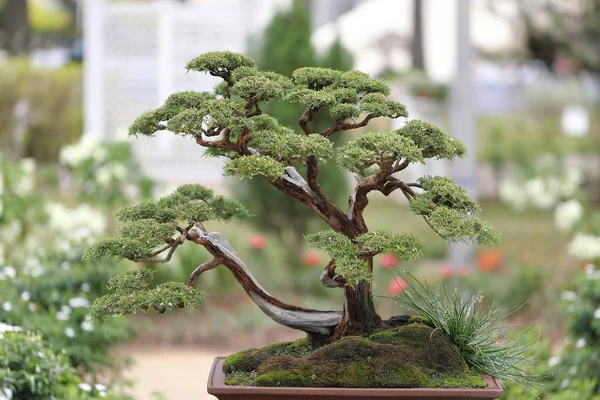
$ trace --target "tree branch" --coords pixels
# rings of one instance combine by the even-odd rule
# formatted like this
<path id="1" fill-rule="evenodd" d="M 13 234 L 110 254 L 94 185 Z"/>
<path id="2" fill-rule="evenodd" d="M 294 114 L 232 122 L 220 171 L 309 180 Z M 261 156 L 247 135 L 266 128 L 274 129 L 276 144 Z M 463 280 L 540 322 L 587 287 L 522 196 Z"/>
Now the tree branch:
<path id="1" fill-rule="evenodd" d="M 195 226 L 188 231 L 187 239 L 205 247 L 220 263 L 228 268 L 246 292 L 259 308 L 273 320 L 287 327 L 301 330 L 313 335 L 330 335 L 337 324 L 341 321 L 342 311 L 323 311 L 308 309 L 286 304 L 275 298 L 265 291 L 259 284 L 227 240 L 218 232 L 207 233 Z M 207 265 L 206 269 L 210 269 Z"/>
<path id="2" fill-rule="evenodd" d="M 308 135 L 312 134 L 312 132 L 308 126 L 308 123 L 313 120 L 314 116 L 316 113 L 320 108 L 320 107 L 314 109 L 310 107 L 307 107 L 304 111 L 299 120 L 299 124 L 304 133 L 308 136 Z"/>
<path id="3" fill-rule="evenodd" d="M 326 129 L 325 131 L 321 132 L 321 135 L 327 137 L 331 136 L 334 133 L 339 131 L 355 129 L 357 128 L 366 126 L 371 119 L 375 118 L 375 115 L 369 114 L 361 121 L 357 123 L 340 122 Z"/>
<path id="4" fill-rule="evenodd" d="M 206 271 L 210 270 L 223 263 L 219 258 L 213 258 L 211 261 L 204 263 L 199 266 L 191 273 L 186 285 L 193 288 L 199 275 Z"/>

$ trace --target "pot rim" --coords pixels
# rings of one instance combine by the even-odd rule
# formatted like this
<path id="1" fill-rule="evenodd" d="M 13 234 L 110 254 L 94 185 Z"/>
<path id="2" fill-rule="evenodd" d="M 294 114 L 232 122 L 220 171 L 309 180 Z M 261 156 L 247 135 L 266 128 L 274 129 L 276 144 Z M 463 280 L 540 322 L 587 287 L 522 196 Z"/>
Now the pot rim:
<path id="1" fill-rule="evenodd" d="M 434 396 L 442 398 L 447 397 L 455 398 L 458 396 L 475 398 L 496 399 L 502 396 L 503 391 L 500 381 L 496 378 L 484 375 L 483 380 L 489 386 L 479 389 L 473 388 L 353 388 L 296 387 L 268 387 L 246 386 L 231 386 L 225 384 L 225 375 L 222 371 L 223 363 L 226 357 L 216 357 L 210 371 L 207 387 L 208 393 L 214 395 L 238 393 L 242 392 L 255 395 L 278 395 L 283 396 L 303 392 L 307 394 L 332 395 L 343 395 L 347 397 L 367 397 L 371 396 L 386 397 L 410 396 L 415 397 L 429 397 Z"/>

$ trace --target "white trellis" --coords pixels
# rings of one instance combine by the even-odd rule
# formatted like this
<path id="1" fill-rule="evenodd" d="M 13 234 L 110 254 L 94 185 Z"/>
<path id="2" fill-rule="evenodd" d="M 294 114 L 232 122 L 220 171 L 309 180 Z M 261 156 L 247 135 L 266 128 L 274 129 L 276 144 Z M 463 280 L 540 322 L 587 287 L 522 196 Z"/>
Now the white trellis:
<path id="1" fill-rule="evenodd" d="M 129 126 L 138 115 L 160 105 L 170 93 L 185 90 L 207 91 L 218 83 L 217 79 L 205 74 L 184 71 L 184 66 L 187 61 L 204 52 L 218 50 L 245 51 L 252 34 L 256 34 L 266 26 L 278 6 L 289 6 L 290 0 L 205 0 L 199 3 L 185 4 L 170 1 L 123 3 L 112 3 L 105 0 L 86 0 L 84 4 L 85 72 L 85 135 L 95 135 L 103 140 L 113 139 Z M 166 133 L 158 133 L 155 139 L 136 139 L 135 148 L 148 172 L 157 179 L 165 181 L 196 181 L 216 187 L 222 182 L 221 165 L 217 160 L 202 158 L 200 149 L 187 139 Z"/>

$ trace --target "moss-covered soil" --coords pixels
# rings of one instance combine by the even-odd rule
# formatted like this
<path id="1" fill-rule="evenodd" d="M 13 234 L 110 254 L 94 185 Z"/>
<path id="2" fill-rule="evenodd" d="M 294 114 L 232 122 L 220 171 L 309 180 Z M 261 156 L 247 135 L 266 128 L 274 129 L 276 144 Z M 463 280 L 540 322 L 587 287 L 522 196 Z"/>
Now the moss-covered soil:
<path id="1" fill-rule="evenodd" d="M 306 339 L 300 339 L 294 342 L 281 343 L 258 349 L 250 349 L 233 354 L 226 359 L 223 366 L 227 385 L 304 387 L 407 388 L 418 387 L 441 388 L 480 388 L 485 386 L 481 376 L 470 371 L 458 350 L 443 334 L 417 320 L 406 325 L 392 328 L 375 333 L 367 337 L 352 336 L 343 338 L 331 344 L 316 348 Z"/>

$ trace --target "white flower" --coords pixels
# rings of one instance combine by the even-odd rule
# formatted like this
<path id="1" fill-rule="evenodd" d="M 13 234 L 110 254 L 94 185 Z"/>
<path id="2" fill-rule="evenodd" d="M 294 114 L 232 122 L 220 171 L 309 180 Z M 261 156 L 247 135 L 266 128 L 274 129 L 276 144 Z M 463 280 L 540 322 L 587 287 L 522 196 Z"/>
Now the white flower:
<path id="1" fill-rule="evenodd" d="M 35 312 L 37 308 L 37 307 L 35 303 L 29 303 L 28 308 L 31 312 Z"/>
<path id="2" fill-rule="evenodd" d="M 572 302 L 578 300 L 579 298 L 579 297 L 575 292 L 571 291 L 563 291 L 561 294 L 561 299 L 563 300 Z"/>
<path id="3" fill-rule="evenodd" d="M 83 321 L 81 324 L 81 326 L 82 330 L 87 331 L 93 331 L 94 328 L 91 322 L 87 321 Z"/>
<path id="4" fill-rule="evenodd" d="M 7 312 L 11 311 L 12 309 L 12 304 L 9 302 L 3 302 L 3 310 Z"/>
<path id="5" fill-rule="evenodd" d="M 21 293 L 20 298 L 21 300 L 25 302 L 30 300 L 30 296 L 29 292 L 25 291 Z"/>
<path id="6" fill-rule="evenodd" d="M 526 205 L 526 196 L 523 195 L 519 184 L 510 180 L 506 180 L 501 183 L 499 190 L 499 195 L 501 200 L 509 204 L 516 210 L 523 210 Z"/>
<path id="7" fill-rule="evenodd" d="M 92 386 L 90 384 L 86 383 L 82 383 L 78 384 L 79 389 L 80 389 L 86 392 L 91 392 L 92 390 Z"/>
<path id="8" fill-rule="evenodd" d="M 94 385 L 95 389 L 99 391 L 107 391 L 107 387 L 105 385 L 97 383 L 97 384 Z"/>
<path id="9" fill-rule="evenodd" d="M 111 182 L 112 176 L 110 170 L 106 167 L 102 167 L 97 170 L 97 171 L 95 175 L 95 178 L 98 183 L 102 186 L 106 186 L 107 185 Z"/>
<path id="10" fill-rule="evenodd" d="M 583 174 L 581 170 L 577 168 L 567 168 L 564 173 L 562 181 L 560 187 L 560 193 L 561 197 L 571 197 L 578 191 L 583 180 Z"/>
<path id="11" fill-rule="evenodd" d="M 91 305 L 90 301 L 85 298 L 81 297 L 78 297 L 70 299 L 68 303 L 71 308 L 76 308 L 80 307 L 89 308 Z"/>
<path id="12" fill-rule="evenodd" d="M 1 388 L 0 389 L 0 400 L 12 400 L 13 396 L 13 394 L 12 389 L 11 389 L 7 387 L 3 387 Z"/>
<path id="13" fill-rule="evenodd" d="M 569 246 L 569 254 L 579 259 L 586 260 L 592 260 L 600 257 L 600 237 L 579 233 L 578 233 L 571 242 Z"/>
<path id="14" fill-rule="evenodd" d="M 24 176 L 15 183 L 14 187 L 14 191 L 17 196 L 24 196 L 31 193 L 33 191 L 34 187 L 34 180 L 33 176 L 29 175 L 31 176 Z"/>
<path id="15" fill-rule="evenodd" d="M 600 308 L 599 308 L 595 310 L 594 313 L 594 318 L 596 319 L 600 319 Z"/>
<path id="16" fill-rule="evenodd" d="M 90 285 L 88 283 L 84 283 L 81 285 L 81 289 L 82 291 L 87 293 L 88 292 L 91 290 Z"/>
<path id="17" fill-rule="evenodd" d="M 66 305 L 63 305 L 60 311 L 56 313 L 56 318 L 59 320 L 65 321 L 69 319 L 72 311 L 70 307 Z"/>
<path id="18" fill-rule="evenodd" d="M 84 134 L 82 138 L 78 143 L 64 147 L 60 153 L 60 161 L 67 166 L 76 167 L 84 161 L 92 158 L 96 160 L 104 160 L 106 154 L 101 151 L 102 146 L 95 136 L 90 134 Z"/>
<path id="19" fill-rule="evenodd" d="M 13 332 L 20 332 L 24 329 L 18 326 L 14 326 L 10 325 L 0 322 L 0 333 Z"/>
<path id="20" fill-rule="evenodd" d="M 2 271 L 3 275 L 7 277 L 14 278 L 16 277 L 16 270 L 14 267 L 10 266 L 5 266 Z"/>
<path id="21" fill-rule="evenodd" d="M 34 159 L 32 158 L 22 158 L 24 159 L 20 160 L 19 165 L 24 174 L 29 175 L 33 174 L 35 171 L 36 164 Z"/>
<path id="22" fill-rule="evenodd" d="M 63 204 L 51 202 L 47 204 L 47 212 L 49 216 L 49 226 L 61 236 L 68 244 L 68 240 L 77 241 L 92 239 L 99 236 L 104 233 L 107 227 L 107 223 L 103 213 L 87 204 L 82 204 L 75 208 L 66 208 Z M 64 245 L 70 249 L 70 244 Z M 64 251 L 69 251 L 66 247 Z"/>
<path id="23" fill-rule="evenodd" d="M 548 365 L 549 367 L 553 367 L 557 365 L 561 362 L 561 358 L 558 356 L 553 356 L 555 357 L 551 357 L 548 361 Z"/>
<path id="24" fill-rule="evenodd" d="M 583 208 L 578 201 L 573 199 L 562 203 L 557 206 L 555 210 L 554 218 L 555 224 L 559 230 L 566 232 L 571 230 L 578 221 L 582 218 L 583 214 Z"/>
<path id="25" fill-rule="evenodd" d="M 586 339 L 582 338 L 581 338 L 576 341 L 576 348 L 581 348 L 585 347 L 586 343 Z"/>
<path id="26" fill-rule="evenodd" d="M 76 334 L 75 333 L 74 329 L 70 327 L 66 327 L 64 332 L 66 336 L 71 337 L 69 338 L 74 338 Z"/>
<path id="27" fill-rule="evenodd" d="M 590 275 L 594 273 L 595 272 L 595 268 L 594 264 L 589 263 L 585 265 L 584 269 L 587 275 Z"/>
<path id="28" fill-rule="evenodd" d="M 126 175 L 127 170 L 126 169 L 124 165 L 114 163 L 109 165 L 110 171 L 112 176 L 117 180 L 122 180 Z"/>
<path id="29" fill-rule="evenodd" d="M 569 379 L 565 379 L 561 382 L 560 387 L 562 389 L 563 389 L 567 388 L 570 384 L 570 380 Z"/>
<path id="30" fill-rule="evenodd" d="M 577 367 L 575 366 L 571 366 L 569 369 L 569 373 L 572 375 L 574 375 L 577 371 Z"/>

